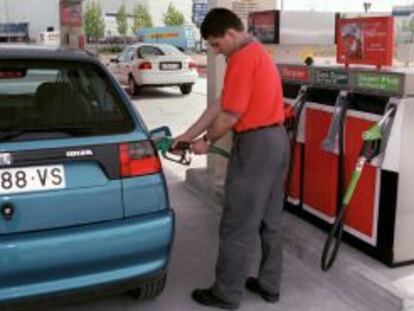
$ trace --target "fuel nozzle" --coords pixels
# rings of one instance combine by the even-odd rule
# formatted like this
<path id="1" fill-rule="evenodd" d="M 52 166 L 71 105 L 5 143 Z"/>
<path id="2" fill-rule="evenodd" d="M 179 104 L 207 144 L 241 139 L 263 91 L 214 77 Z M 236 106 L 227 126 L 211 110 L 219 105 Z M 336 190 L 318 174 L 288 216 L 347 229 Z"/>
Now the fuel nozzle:
<path id="1" fill-rule="evenodd" d="M 367 161 L 370 161 L 379 155 L 383 151 L 384 147 L 384 139 L 387 134 L 392 123 L 393 118 L 396 112 L 396 105 L 390 105 L 383 117 L 373 126 L 368 130 L 364 132 L 362 136 L 364 143 L 359 156 L 365 157 Z"/>
<path id="2" fill-rule="evenodd" d="M 285 126 L 288 132 L 294 132 L 297 130 L 298 124 L 300 120 L 303 109 L 306 102 L 307 91 L 307 87 L 303 85 L 300 89 L 293 105 L 285 104 Z"/>
<path id="3" fill-rule="evenodd" d="M 174 141 L 172 137 L 164 137 L 155 142 L 156 147 L 160 151 L 162 156 L 166 159 L 187 166 L 191 164 L 191 157 L 190 152 L 191 142 L 179 142 L 173 149 L 173 145 Z"/>

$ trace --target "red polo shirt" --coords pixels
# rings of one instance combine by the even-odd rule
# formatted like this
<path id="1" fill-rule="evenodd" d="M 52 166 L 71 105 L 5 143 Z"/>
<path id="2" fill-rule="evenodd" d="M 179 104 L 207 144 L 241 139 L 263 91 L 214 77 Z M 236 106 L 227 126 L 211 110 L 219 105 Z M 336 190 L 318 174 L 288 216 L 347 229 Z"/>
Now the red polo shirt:
<path id="1" fill-rule="evenodd" d="M 233 54 L 229 59 L 224 81 L 221 102 L 222 109 L 240 116 L 238 123 L 234 127 L 235 132 L 239 132 L 283 122 L 284 118 L 283 92 L 280 77 L 276 68 L 269 54 L 261 44 L 257 42 L 251 42 Z"/>

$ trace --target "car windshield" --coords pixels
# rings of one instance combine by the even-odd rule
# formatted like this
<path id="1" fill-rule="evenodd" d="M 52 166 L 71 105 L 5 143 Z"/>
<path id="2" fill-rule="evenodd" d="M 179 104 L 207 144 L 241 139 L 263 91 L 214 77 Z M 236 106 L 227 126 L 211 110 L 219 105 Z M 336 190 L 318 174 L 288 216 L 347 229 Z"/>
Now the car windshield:
<path id="1" fill-rule="evenodd" d="M 72 136 L 86 136 L 125 133 L 133 130 L 133 122 L 126 108 L 105 72 L 96 65 L 87 63 L 69 61 L 65 62 L 41 61 L 26 61 L 0 60 L 0 130 L 1 136 L 17 136 L 20 131 L 29 131 L 47 133 L 47 131 L 54 132 L 66 130 Z"/>

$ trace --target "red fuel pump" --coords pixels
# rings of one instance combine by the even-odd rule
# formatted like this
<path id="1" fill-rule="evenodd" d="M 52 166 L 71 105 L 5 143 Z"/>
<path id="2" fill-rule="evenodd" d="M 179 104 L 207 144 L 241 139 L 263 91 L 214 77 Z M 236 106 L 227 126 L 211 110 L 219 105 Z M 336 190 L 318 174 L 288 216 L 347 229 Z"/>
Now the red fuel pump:
<path id="1" fill-rule="evenodd" d="M 414 194 L 407 184 L 414 176 L 414 164 L 412 164 L 412 154 L 414 147 L 411 134 L 414 129 L 414 74 L 403 70 L 382 70 L 335 67 L 312 67 L 292 65 L 279 65 L 284 87 L 285 100 L 292 105 L 300 96 L 301 87 L 306 85 L 306 97 L 302 115 L 297 125 L 298 131 L 293 160 L 291 177 L 286 205 L 287 210 L 305 219 L 324 230 L 330 231 L 335 223 L 342 222 L 342 239 L 364 252 L 391 266 L 404 264 L 414 261 L 414 247 L 411 229 L 414 225 L 414 215 L 411 211 Z M 381 151 L 374 159 L 365 163 L 360 179 L 344 209 L 343 205 L 346 186 L 352 183 L 356 163 L 361 156 L 361 147 L 364 143 L 363 133 L 370 129 L 382 119 L 390 106 L 395 106 L 395 120 L 378 144 Z M 331 246 L 340 235 L 335 233 Z M 340 106 L 347 106 L 341 114 Z M 299 74 L 292 74 L 293 67 Z M 304 70 L 308 70 L 308 74 L 301 74 Z M 331 258 L 326 255 L 326 263 Z"/>

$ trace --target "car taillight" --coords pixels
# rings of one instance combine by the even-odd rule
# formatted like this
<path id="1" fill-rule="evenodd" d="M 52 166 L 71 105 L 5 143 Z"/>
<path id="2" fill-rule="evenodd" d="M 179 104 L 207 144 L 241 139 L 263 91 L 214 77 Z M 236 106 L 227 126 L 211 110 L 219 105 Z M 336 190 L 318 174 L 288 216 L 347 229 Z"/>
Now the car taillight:
<path id="1" fill-rule="evenodd" d="M 0 79 L 6 79 L 21 78 L 25 77 L 25 72 L 23 71 L 12 71 L 6 70 L 4 71 L 0 71 Z"/>
<path id="2" fill-rule="evenodd" d="M 119 154 L 120 170 L 120 174 L 122 178 L 137 176 L 147 175 L 157 173 L 161 171 L 161 165 L 160 160 L 157 153 L 155 149 L 150 141 L 140 142 L 126 143 L 119 145 Z"/>
<path id="3" fill-rule="evenodd" d="M 197 64 L 193 62 L 190 62 L 189 65 L 189 69 L 197 69 Z"/>
<path id="4" fill-rule="evenodd" d="M 151 70 L 152 68 L 152 64 L 149 62 L 144 62 L 140 64 L 138 68 L 138 69 L 143 70 Z"/>

